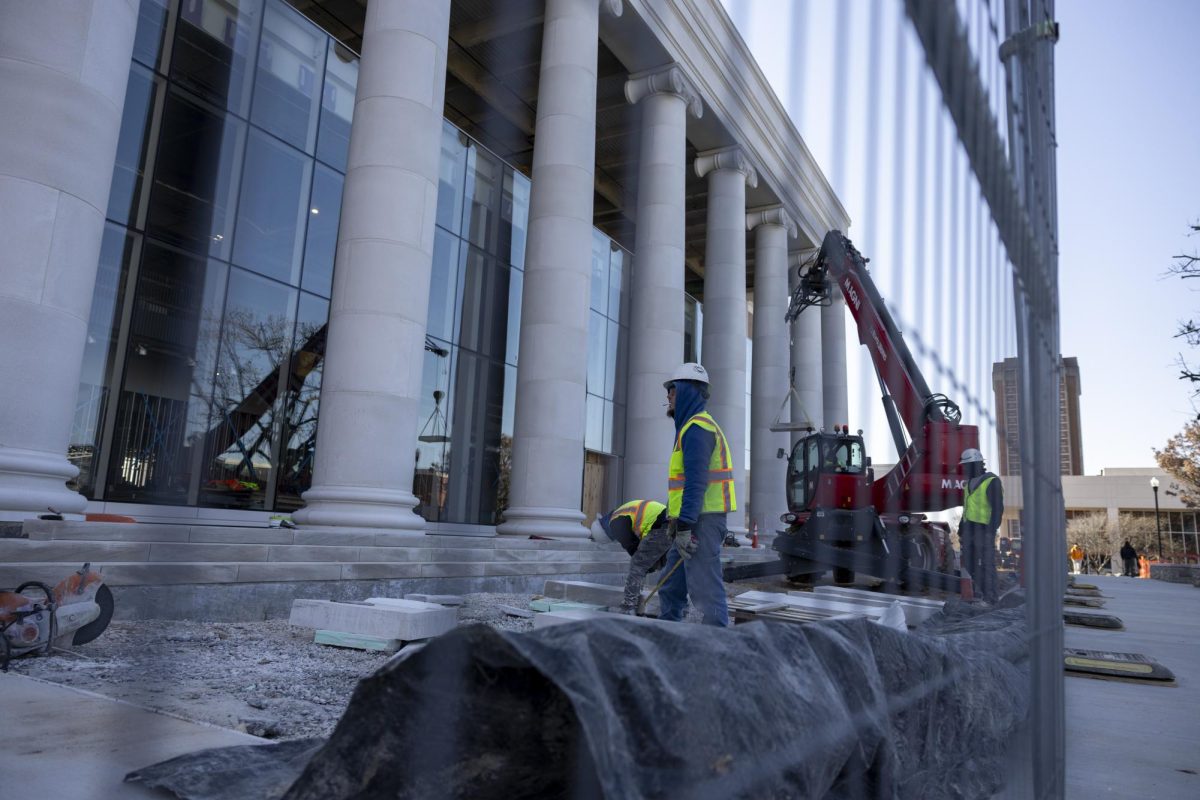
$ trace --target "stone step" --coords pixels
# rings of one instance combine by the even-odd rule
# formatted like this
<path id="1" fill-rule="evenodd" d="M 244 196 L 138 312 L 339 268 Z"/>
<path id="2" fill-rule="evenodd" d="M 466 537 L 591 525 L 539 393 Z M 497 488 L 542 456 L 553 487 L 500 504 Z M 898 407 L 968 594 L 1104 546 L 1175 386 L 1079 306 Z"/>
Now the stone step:
<path id="1" fill-rule="evenodd" d="M 427 578 L 586 575 L 624 576 L 627 562 L 561 560 L 555 561 L 442 562 L 359 562 L 337 563 L 307 562 L 91 562 L 111 586 L 138 586 L 313 581 L 377 580 Z M 0 563 L 0 587 L 11 588 L 31 579 L 55 585 L 80 565 L 61 562 Z"/>
<path id="2" fill-rule="evenodd" d="M 60 540 L 99 542 L 139 542 L 285 545 L 290 544 L 311 546 L 488 549 L 511 551 L 539 550 L 622 553 L 621 547 L 613 542 L 597 543 L 584 538 L 565 540 L 537 540 L 517 537 L 414 534 L 385 531 L 288 529 L 282 528 L 175 524 L 109 523 L 69 521 L 25 520 L 23 530 L 30 541 Z"/>
<path id="3" fill-rule="evenodd" d="M 306 562 L 329 563 L 370 562 L 555 562 L 571 560 L 583 563 L 620 561 L 626 558 L 623 551 L 600 550 L 508 549 L 429 546 L 405 547 L 184 542 L 90 541 L 66 540 L 0 539 L 0 563 L 37 562 L 134 562 Z"/>

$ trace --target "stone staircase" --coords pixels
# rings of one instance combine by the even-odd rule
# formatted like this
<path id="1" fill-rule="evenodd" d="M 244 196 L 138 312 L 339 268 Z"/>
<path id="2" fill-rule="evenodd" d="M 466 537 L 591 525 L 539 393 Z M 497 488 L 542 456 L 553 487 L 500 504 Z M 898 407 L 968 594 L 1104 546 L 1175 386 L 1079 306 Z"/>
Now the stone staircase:
<path id="1" fill-rule="evenodd" d="M 295 597 L 348 600 L 415 592 L 436 593 L 498 592 L 537 593 L 547 577 L 620 584 L 628 567 L 628 557 L 617 544 L 575 540 L 538 540 L 493 536 L 421 535 L 355 530 L 338 531 L 155 523 L 151 524 L 29 520 L 22 527 L 23 538 L 0 538 L 0 587 L 12 587 L 31 579 L 53 584 L 86 561 L 99 569 L 117 598 L 117 618 L 207 619 L 240 621 L 286 616 Z M 770 559 L 770 550 L 728 549 L 724 552 L 736 561 Z"/>

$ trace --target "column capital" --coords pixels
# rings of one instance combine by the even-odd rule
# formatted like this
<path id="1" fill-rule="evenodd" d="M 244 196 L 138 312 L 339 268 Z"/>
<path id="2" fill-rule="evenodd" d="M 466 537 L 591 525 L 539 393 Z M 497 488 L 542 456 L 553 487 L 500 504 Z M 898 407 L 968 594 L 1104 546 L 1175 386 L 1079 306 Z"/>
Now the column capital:
<path id="1" fill-rule="evenodd" d="M 662 67 L 630 75 L 625 85 L 625 96 L 629 103 L 636 105 L 643 98 L 657 94 L 671 94 L 680 97 L 687 105 L 688 110 L 694 117 L 699 118 L 703 116 L 703 104 L 701 96 L 680 65 L 672 63 Z"/>
<path id="2" fill-rule="evenodd" d="M 623 12 L 623 0 L 600 0 L 600 8 L 602 12 L 606 12 L 615 17 L 620 17 Z"/>
<path id="3" fill-rule="evenodd" d="M 752 210 L 746 213 L 746 225 L 749 232 L 762 225 L 773 225 L 785 228 L 789 238 L 795 238 L 798 234 L 798 228 L 792 216 L 781 206 L 775 206 Z"/>
<path id="4" fill-rule="evenodd" d="M 746 184 L 751 187 L 756 187 L 758 182 L 756 169 L 741 147 L 735 146 L 726 148 L 704 152 L 697 155 L 694 165 L 695 172 L 698 177 L 703 178 L 711 172 L 719 170 L 735 170 L 740 172 L 745 176 Z"/>
<path id="5" fill-rule="evenodd" d="M 789 251 L 788 255 L 789 261 L 797 267 L 802 268 L 811 262 L 814 262 L 821 248 L 806 248 L 799 250 Z"/>

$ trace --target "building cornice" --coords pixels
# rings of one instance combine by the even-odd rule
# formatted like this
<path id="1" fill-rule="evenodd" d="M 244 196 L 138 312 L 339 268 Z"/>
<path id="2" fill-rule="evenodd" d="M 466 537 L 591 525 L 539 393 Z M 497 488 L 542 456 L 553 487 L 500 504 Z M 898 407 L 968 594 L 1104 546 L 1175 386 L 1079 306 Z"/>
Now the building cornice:
<path id="1" fill-rule="evenodd" d="M 811 243 L 818 244 L 829 229 L 846 230 L 850 224 L 849 216 L 826 179 L 719 0 L 626 0 L 675 62 L 687 71 L 711 112 L 752 155 L 766 183 L 795 218 L 800 231 Z"/>

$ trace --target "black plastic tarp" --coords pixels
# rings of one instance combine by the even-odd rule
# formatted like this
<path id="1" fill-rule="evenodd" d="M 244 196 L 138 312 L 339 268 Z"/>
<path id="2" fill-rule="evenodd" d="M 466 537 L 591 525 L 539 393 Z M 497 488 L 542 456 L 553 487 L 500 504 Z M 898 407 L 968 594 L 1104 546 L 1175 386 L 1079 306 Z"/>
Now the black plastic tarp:
<path id="1" fill-rule="evenodd" d="M 954 602 L 917 632 L 899 632 L 859 619 L 803 625 L 757 622 L 722 630 L 684 624 L 600 618 L 516 635 L 475 625 L 445 634 L 405 661 L 386 666 L 360 683 L 329 742 L 260 746 L 251 768 L 244 747 L 194 754 L 139 771 L 130 777 L 193 800 L 234 797 L 296 800 L 484 798 L 896 798 L 985 798 L 1001 786 L 1004 749 L 1026 713 L 1028 689 L 1024 608 L 983 612 Z"/>

